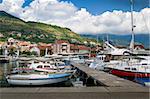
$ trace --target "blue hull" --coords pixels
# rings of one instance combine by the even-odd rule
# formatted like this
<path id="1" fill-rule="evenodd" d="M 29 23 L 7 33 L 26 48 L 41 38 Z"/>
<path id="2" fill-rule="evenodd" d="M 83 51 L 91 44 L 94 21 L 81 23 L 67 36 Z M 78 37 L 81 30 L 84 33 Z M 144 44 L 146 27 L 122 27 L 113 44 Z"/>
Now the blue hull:
<path id="1" fill-rule="evenodd" d="M 141 84 L 146 85 L 150 83 L 150 78 L 146 77 L 148 78 L 135 78 L 135 81 Z"/>

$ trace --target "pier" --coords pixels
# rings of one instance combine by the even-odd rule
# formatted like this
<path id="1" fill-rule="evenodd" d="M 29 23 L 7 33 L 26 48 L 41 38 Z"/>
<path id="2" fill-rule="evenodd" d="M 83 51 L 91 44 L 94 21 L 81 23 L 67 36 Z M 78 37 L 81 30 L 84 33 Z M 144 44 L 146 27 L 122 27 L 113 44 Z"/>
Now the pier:
<path id="1" fill-rule="evenodd" d="M 105 73 L 107 72 L 100 71 L 93 69 L 89 68 L 88 66 L 84 64 L 80 64 L 74 63 L 72 61 L 72 65 L 76 67 L 82 72 L 88 75 L 86 76 L 89 77 L 90 77 L 98 83 L 99 83 L 104 86 L 111 87 L 131 87 L 135 88 L 136 87 L 140 87 L 141 85 L 128 80 L 126 80 L 124 79 L 111 74 Z"/>
<path id="2" fill-rule="evenodd" d="M 35 87 L 31 88 L 0 88 L 0 99 L 35 99 L 149 99 L 149 95 L 148 88 L 144 88 L 142 87 L 138 89 L 138 88 L 133 89 L 132 87 L 127 87 L 129 88 L 123 87 L 125 88 L 121 87 L 83 87 L 79 88 L 73 87 L 61 87 L 57 88 L 41 87 Z"/>
<path id="3" fill-rule="evenodd" d="M 91 77 L 94 81 L 101 84 L 101 86 L 82 87 L 11 87 L 5 88 L 7 87 L 1 87 L 0 90 L 0 99 L 42 99 L 84 99 L 149 99 L 149 88 L 133 82 L 118 77 L 104 72 L 91 69 L 87 66 L 84 64 L 80 64 L 72 63 L 72 65 L 79 69 L 81 72 L 86 73 L 87 77 Z"/>

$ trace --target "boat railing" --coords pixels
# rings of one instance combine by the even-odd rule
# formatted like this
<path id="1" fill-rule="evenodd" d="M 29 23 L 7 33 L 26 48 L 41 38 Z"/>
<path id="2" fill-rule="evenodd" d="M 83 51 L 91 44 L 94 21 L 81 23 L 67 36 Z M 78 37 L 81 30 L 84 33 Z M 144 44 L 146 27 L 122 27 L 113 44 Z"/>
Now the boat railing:
<path id="1" fill-rule="evenodd" d="M 105 66 L 114 68 L 118 66 L 120 63 L 119 62 L 115 63 L 109 63 L 109 62 L 105 64 Z"/>

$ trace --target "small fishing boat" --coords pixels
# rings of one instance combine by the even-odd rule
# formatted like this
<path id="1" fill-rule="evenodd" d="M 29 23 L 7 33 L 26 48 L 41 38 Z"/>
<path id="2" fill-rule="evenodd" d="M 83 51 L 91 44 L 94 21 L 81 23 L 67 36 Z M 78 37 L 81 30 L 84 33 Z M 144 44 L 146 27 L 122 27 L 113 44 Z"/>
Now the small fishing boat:
<path id="1" fill-rule="evenodd" d="M 36 73 L 35 72 L 30 74 L 25 73 L 24 75 L 24 73 L 20 74 L 12 74 L 7 76 L 6 78 L 9 84 L 14 85 L 44 85 L 58 83 L 65 81 L 67 81 L 71 75 L 71 73 L 59 73 L 49 74 L 44 72 Z"/>

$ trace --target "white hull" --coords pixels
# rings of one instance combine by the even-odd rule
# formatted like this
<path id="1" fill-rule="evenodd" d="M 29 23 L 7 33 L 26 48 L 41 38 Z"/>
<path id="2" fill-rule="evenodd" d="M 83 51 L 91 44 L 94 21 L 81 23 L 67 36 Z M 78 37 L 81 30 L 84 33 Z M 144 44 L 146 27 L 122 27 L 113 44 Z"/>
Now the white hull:
<path id="1" fill-rule="evenodd" d="M 55 73 L 74 73 L 76 71 L 74 70 L 69 69 L 57 70 L 53 70 L 41 69 L 35 69 L 35 70 L 44 72 Z"/>
<path id="2" fill-rule="evenodd" d="M 66 81 L 69 79 L 67 78 L 56 78 L 58 79 L 53 79 L 39 80 L 19 80 L 7 79 L 8 83 L 12 85 L 44 85 L 57 83 L 61 82 Z"/>
<path id="3" fill-rule="evenodd" d="M 145 85 L 146 86 L 150 87 L 150 82 L 146 82 L 144 83 Z"/>
<path id="4" fill-rule="evenodd" d="M 11 75 L 6 77 L 9 84 L 14 85 L 43 85 L 57 83 L 62 82 L 68 80 L 68 79 L 70 75 L 71 74 L 67 74 L 63 73 L 64 74 L 50 74 L 46 75 L 40 74 L 32 74 L 26 75 L 28 74 L 21 75 L 15 74 L 17 75 Z"/>

